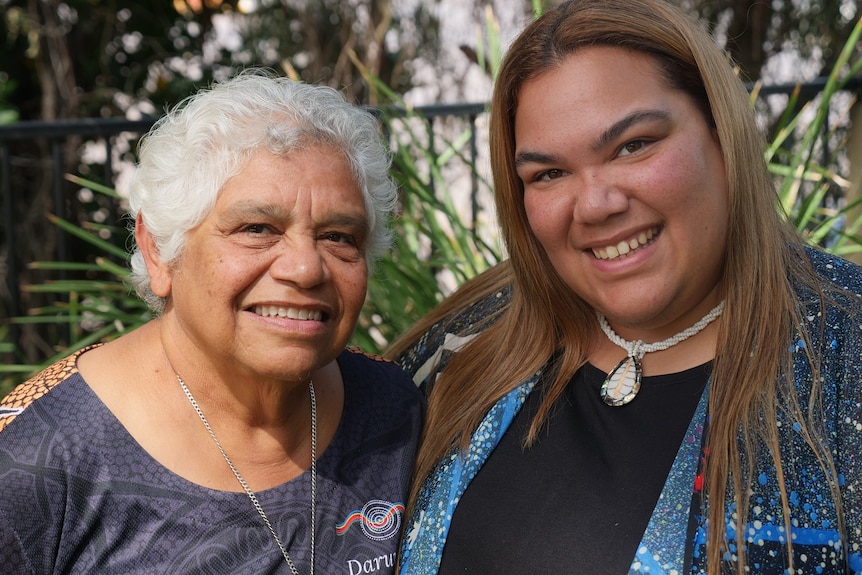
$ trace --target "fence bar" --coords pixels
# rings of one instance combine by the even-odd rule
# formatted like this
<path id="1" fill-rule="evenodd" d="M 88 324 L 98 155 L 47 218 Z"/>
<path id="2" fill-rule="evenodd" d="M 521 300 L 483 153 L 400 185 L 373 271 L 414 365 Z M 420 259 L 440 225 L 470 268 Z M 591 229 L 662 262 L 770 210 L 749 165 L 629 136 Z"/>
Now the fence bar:
<path id="1" fill-rule="evenodd" d="M 428 149 L 430 161 L 429 164 L 429 174 L 428 185 L 432 195 L 436 195 L 436 187 L 434 173 L 437 168 L 438 153 L 436 149 L 436 143 L 434 131 L 434 124 L 436 116 L 430 115 L 426 115 L 426 119 L 428 130 Z"/>
<path id="2" fill-rule="evenodd" d="M 63 175 L 64 171 L 62 141 L 55 139 L 52 143 L 52 195 L 54 215 L 62 219 L 67 219 L 66 200 L 64 192 Z M 68 240 L 65 233 L 58 233 L 56 241 L 58 246 L 56 250 L 58 261 L 68 261 L 69 248 L 68 245 Z M 65 274 L 61 273 L 61 277 L 65 278 Z"/>
<path id="3" fill-rule="evenodd" d="M 19 290 L 17 248 L 15 233 L 12 191 L 11 186 L 11 163 L 9 146 L 4 142 L 0 142 L 0 192 L 2 194 L 3 223 L 5 230 L 5 236 L 7 255 L 6 262 L 5 279 L 9 295 L 9 305 L 7 310 L 11 318 L 22 314 Z M 19 337 L 19 327 L 13 323 L 10 327 L 10 334 L 12 341 L 17 342 Z"/>
<path id="4" fill-rule="evenodd" d="M 478 175 L 476 170 L 476 166 L 478 158 L 478 148 L 476 134 L 476 130 L 477 114 L 470 114 L 468 118 L 470 130 L 469 144 L 471 165 L 470 168 L 471 190 L 471 225 L 473 230 L 477 230 L 479 208 L 478 201 Z"/>
<path id="5" fill-rule="evenodd" d="M 104 182 L 114 182 L 113 159 L 113 148 L 114 136 L 106 136 L 104 139 L 106 156 L 104 168 Z M 108 210 L 109 218 L 108 220 L 112 225 L 118 223 L 120 217 L 117 210 L 117 202 L 110 202 Z"/>
<path id="6" fill-rule="evenodd" d="M 5 280 L 9 293 L 7 309 L 11 317 L 23 315 L 20 287 L 21 265 L 16 239 L 15 202 L 24 200 L 23 195 L 12 190 L 12 149 L 8 143 L 18 140 L 43 140 L 51 143 L 51 176 L 53 209 L 58 217 L 68 218 L 63 165 L 65 141 L 72 137 L 85 139 L 104 138 L 106 158 L 104 168 L 104 183 L 112 186 L 115 172 L 113 152 L 120 133 L 145 134 L 157 119 L 128 120 L 119 118 L 95 118 L 56 121 L 31 121 L 0 125 L 0 193 L 2 197 L 2 223 L 5 231 L 2 237 L 8 254 Z M 463 103 L 430 105 L 411 109 L 387 106 L 385 113 L 391 116 L 408 116 L 415 115 L 424 119 L 428 130 L 428 156 L 431 160 L 429 179 L 431 187 L 435 184 L 434 170 L 441 169 L 435 162 L 437 157 L 435 128 L 439 118 L 452 117 L 467 118 L 471 130 L 469 148 L 472 225 L 477 226 L 479 210 L 478 192 L 480 184 L 476 166 L 479 154 L 476 132 L 477 119 L 488 111 L 487 103 Z M 798 88 L 801 101 L 810 100 L 823 90 L 828 82 L 828 78 L 819 78 L 801 85 L 793 84 L 758 86 L 758 97 L 776 94 L 789 94 Z M 68 261 L 70 251 L 68 238 L 64 232 L 57 230 L 57 255 L 59 261 Z M 862 94 L 862 77 L 857 76 L 847 81 L 841 90 Z M 13 342 L 17 342 L 20 335 L 19 327 L 12 323 L 8 330 Z M 365 107 L 379 118 L 383 114 L 380 108 Z M 120 216 L 115 211 L 109 215 L 113 221 L 119 221 Z M 827 141 L 822 151 L 826 156 L 831 152 Z M 754 84 L 748 84 L 749 91 L 754 88 Z M 113 204 L 110 209 L 117 210 Z"/>

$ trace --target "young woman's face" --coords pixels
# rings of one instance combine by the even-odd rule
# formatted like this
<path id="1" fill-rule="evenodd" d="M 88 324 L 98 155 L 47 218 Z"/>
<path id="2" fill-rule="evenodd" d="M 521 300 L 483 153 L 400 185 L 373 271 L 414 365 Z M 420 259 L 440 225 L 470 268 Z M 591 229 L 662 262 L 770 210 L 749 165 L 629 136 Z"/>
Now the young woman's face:
<path id="1" fill-rule="evenodd" d="M 574 52 L 561 65 L 525 83 L 519 93 L 515 119 L 516 167 L 524 186 L 524 204 L 530 226 L 560 277 L 584 300 L 603 313 L 622 337 L 655 340 L 678 332 L 696 322 L 721 300 L 720 286 L 727 239 L 728 200 L 724 163 L 717 136 L 689 95 L 669 87 L 652 57 L 614 47 L 591 47 Z"/>

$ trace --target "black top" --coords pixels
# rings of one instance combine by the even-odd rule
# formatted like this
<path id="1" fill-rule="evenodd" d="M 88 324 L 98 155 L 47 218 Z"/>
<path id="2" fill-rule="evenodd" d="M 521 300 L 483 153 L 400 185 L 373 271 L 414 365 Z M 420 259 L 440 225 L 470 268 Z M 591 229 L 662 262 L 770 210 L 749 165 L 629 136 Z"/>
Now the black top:
<path id="1" fill-rule="evenodd" d="M 0 432 L 0 573 L 7 575 L 39 575 L 52 573 L 113 575 L 188 574 L 272 575 L 292 573 L 245 492 L 215 490 L 190 482 L 168 470 L 150 456 L 97 397 L 74 367 L 74 355 L 18 387 L 14 393 L 25 398 L 23 411 Z M 393 574 L 403 506 L 422 420 L 422 399 L 412 382 L 394 363 L 346 350 L 337 358 L 344 382 L 344 409 L 337 433 L 317 461 L 315 544 L 315 572 L 328 575 L 355 575 L 359 573 Z M 311 475 L 308 471 L 293 480 L 255 494 L 301 574 L 309 572 Z M 187 418 L 197 418 L 189 405 Z"/>
<path id="2" fill-rule="evenodd" d="M 576 373 L 533 446 L 524 450 L 523 439 L 544 394 L 545 382 L 539 382 L 501 441 L 467 489 L 457 507 L 443 553 L 440 574 L 467 573 L 521 574 L 568 573 L 626 575 L 707 381 L 711 363 L 675 374 L 644 378 L 638 397 L 623 407 L 609 407 L 602 402 L 599 391 L 606 374 L 589 364 Z"/>

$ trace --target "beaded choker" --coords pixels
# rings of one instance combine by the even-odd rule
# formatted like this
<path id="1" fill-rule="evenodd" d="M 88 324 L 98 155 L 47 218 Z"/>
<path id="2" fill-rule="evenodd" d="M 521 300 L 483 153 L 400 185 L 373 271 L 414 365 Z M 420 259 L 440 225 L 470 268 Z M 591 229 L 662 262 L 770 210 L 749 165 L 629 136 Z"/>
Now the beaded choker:
<path id="1" fill-rule="evenodd" d="M 606 404 L 615 407 L 624 405 L 632 401 L 640 390 L 642 375 L 641 361 L 646 353 L 665 350 L 689 338 L 703 330 L 707 325 L 720 316 L 724 308 L 724 300 L 705 316 L 695 324 L 683 331 L 662 341 L 648 344 L 641 340 L 629 341 L 622 338 L 614 332 L 603 315 L 596 310 L 596 315 L 602 330 L 611 342 L 623 348 L 627 355 L 608 375 L 601 388 L 601 397 Z"/>

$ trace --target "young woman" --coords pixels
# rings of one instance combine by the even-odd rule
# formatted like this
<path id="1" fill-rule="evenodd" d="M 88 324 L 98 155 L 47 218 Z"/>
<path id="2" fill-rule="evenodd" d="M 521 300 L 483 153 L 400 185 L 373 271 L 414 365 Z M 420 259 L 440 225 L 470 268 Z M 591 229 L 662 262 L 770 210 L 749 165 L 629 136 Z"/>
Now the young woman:
<path id="1" fill-rule="evenodd" d="M 662 0 L 572 0 L 543 15 L 517 38 L 502 64 L 491 107 L 491 156 L 498 215 L 510 260 L 472 283 L 414 329 L 392 351 L 430 394 L 428 418 L 419 454 L 401 560 L 401 573 L 678 573 L 839 574 L 862 572 L 862 332 L 862 272 L 850 263 L 803 247 L 780 213 L 748 97 L 730 62 L 699 24 Z"/>

